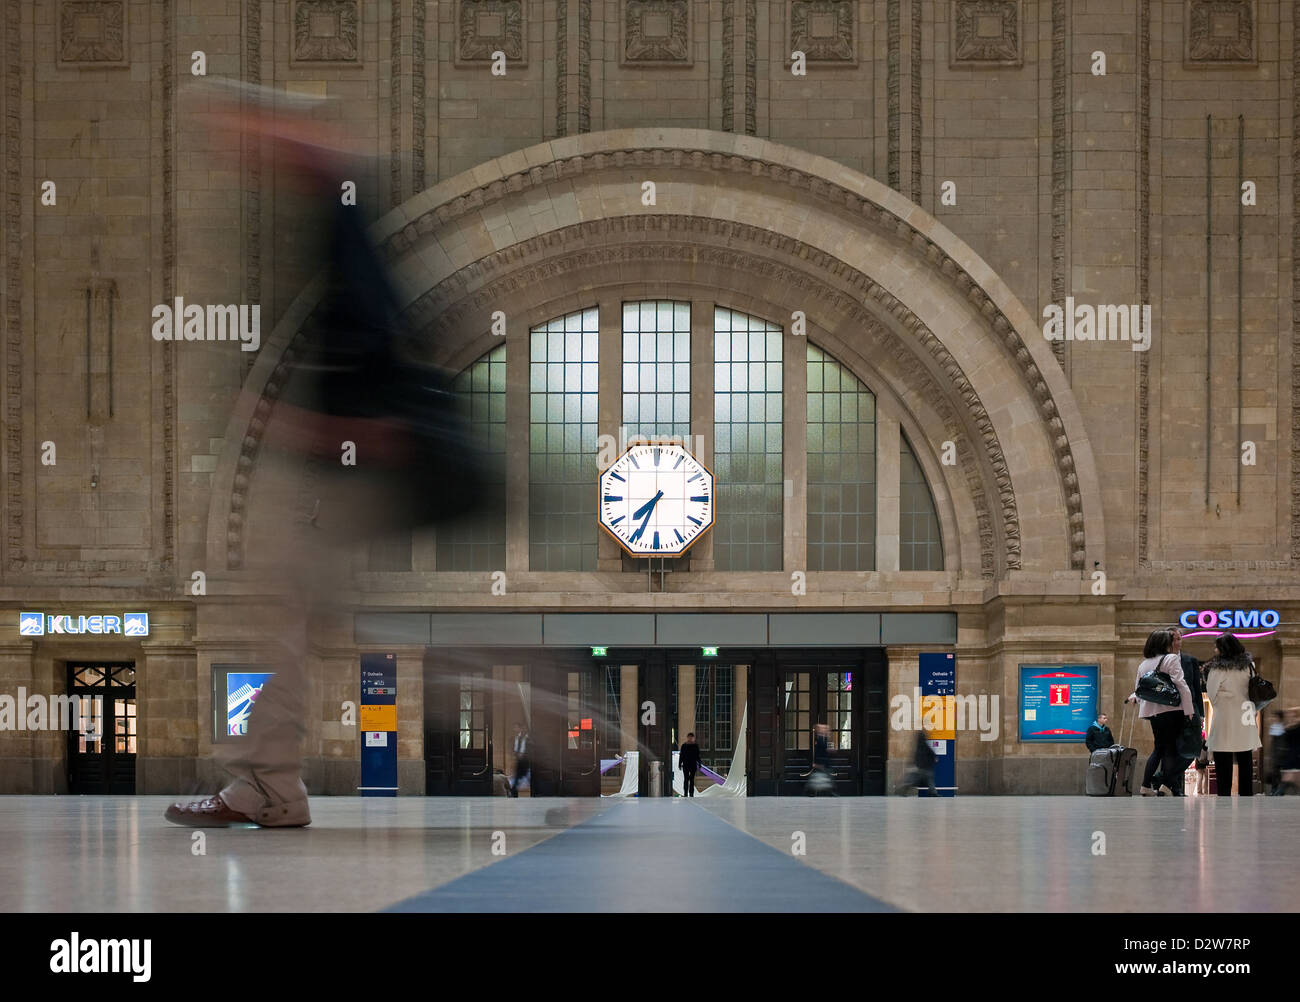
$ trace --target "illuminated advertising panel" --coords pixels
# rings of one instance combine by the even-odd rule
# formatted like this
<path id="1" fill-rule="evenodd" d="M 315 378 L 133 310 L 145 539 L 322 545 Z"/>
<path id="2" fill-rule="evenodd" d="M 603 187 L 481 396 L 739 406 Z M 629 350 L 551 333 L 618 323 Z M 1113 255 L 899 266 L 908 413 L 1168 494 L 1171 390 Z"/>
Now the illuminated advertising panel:
<path id="1" fill-rule="evenodd" d="M 1019 666 L 1019 741 L 1027 742 L 1083 743 L 1088 728 L 1096 718 L 1099 696 L 1099 665 L 1023 664 Z"/>

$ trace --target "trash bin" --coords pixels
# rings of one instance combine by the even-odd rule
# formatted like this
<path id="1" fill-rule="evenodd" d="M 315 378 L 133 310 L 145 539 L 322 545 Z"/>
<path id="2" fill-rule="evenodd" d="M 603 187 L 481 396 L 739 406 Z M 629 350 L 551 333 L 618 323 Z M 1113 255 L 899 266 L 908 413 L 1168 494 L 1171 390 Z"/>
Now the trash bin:
<path id="1" fill-rule="evenodd" d="M 663 797 L 663 781 L 661 769 L 662 763 L 658 760 L 650 762 L 650 770 L 649 785 L 650 787 L 649 796 L 654 797 Z"/>

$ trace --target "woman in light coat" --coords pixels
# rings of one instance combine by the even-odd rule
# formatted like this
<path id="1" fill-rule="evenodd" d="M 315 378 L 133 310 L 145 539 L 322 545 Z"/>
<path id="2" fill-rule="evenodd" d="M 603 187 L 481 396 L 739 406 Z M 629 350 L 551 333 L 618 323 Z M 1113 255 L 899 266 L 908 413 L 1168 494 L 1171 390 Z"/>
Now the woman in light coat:
<path id="1" fill-rule="evenodd" d="M 1172 652 L 1174 635 L 1169 629 L 1152 631 L 1144 647 L 1144 659 L 1138 664 L 1137 679 L 1156 669 L 1166 672 L 1180 694 L 1180 706 L 1167 706 L 1138 699 L 1135 691 L 1128 697 L 1127 702 L 1139 702 L 1139 718 L 1150 719 L 1154 742 L 1154 749 L 1146 763 L 1141 790 L 1143 796 L 1166 795 L 1150 786 L 1158 766 L 1165 777 L 1176 777 L 1180 771 L 1181 759 L 1177 750 L 1177 741 L 1186 720 L 1194 717 L 1191 693 L 1184 676 L 1179 655 Z M 1166 786 L 1170 795 L 1179 796 L 1183 795 Z"/>
<path id="2" fill-rule="evenodd" d="M 1253 796 L 1252 766 L 1253 752 L 1261 747 L 1254 704 L 1249 698 L 1249 680 L 1253 660 L 1233 634 L 1223 634 L 1215 640 L 1217 655 L 1203 666 L 1206 671 L 1206 691 L 1214 710 L 1207 744 L 1215 766 L 1218 796 L 1232 796 L 1234 763 L 1240 772 L 1239 791 L 1241 796 Z"/>

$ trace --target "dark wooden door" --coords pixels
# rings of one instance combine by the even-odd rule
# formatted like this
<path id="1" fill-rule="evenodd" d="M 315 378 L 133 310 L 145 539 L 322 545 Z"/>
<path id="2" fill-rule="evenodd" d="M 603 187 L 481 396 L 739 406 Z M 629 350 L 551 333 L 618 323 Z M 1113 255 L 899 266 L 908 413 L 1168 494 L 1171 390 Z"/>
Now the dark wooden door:
<path id="1" fill-rule="evenodd" d="M 135 767 L 139 741 L 134 662 L 96 663 L 68 663 L 68 692 L 77 707 L 77 720 L 68 733 L 68 791 L 77 794 L 135 794 Z"/>
<path id="2" fill-rule="evenodd" d="M 875 704 L 883 704 L 883 688 L 873 676 L 880 674 L 865 658 L 815 663 L 787 663 L 776 672 L 777 688 L 776 696 L 778 727 L 777 753 L 779 760 L 777 793 L 781 795 L 804 795 L 807 791 L 807 782 L 813 768 L 816 725 L 826 724 L 829 765 L 836 795 L 854 796 L 870 792 L 883 792 L 883 714 Z M 876 741 L 868 740 L 872 725 L 881 729 Z M 879 771 L 879 783 L 873 772 Z"/>
<path id="3" fill-rule="evenodd" d="M 601 737 L 604 674 L 602 665 L 573 663 L 564 667 L 565 721 L 565 735 L 561 753 L 560 795 L 572 797 L 600 796 L 599 752 Z"/>
<path id="4" fill-rule="evenodd" d="M 456 689 L 455 736 L 453 747 L 454 791 L 456 795 L 491 795 L 493 791 L 492 762 L 491 673 L 489 669 L 465 669 L 460 670 Z"/>

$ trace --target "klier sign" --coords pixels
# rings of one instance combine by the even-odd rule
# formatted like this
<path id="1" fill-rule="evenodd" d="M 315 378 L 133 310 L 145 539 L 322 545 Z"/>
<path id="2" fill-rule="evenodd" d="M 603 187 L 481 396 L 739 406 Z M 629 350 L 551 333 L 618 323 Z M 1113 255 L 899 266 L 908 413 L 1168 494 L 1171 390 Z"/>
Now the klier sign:
<path id="1" fill-rule="evenodd" d="M 1201 610 L 1188 609 L 1179 616 L 1179 623 L 1184 629 L 1196 631 L 1184 634 L 1185 637 L 1207 636 L 1229 631 L 1240 637 L 1252 638 L 1274 634 L 1281 618 L 1276 610 L 1240 609 Z M 1247 633 L 1246 630 L 1263 631 Z"/>
<path id="2" fill-rule="evenodd" d="M 41 612 L 19 612 L 19 631 L 21 636 L 74 635 L 101 635 L 114 634 L 127 637 L 144 637 L 149 635 L 148 613 L 137 613 L 81 615 L 54 615 Z"/>

